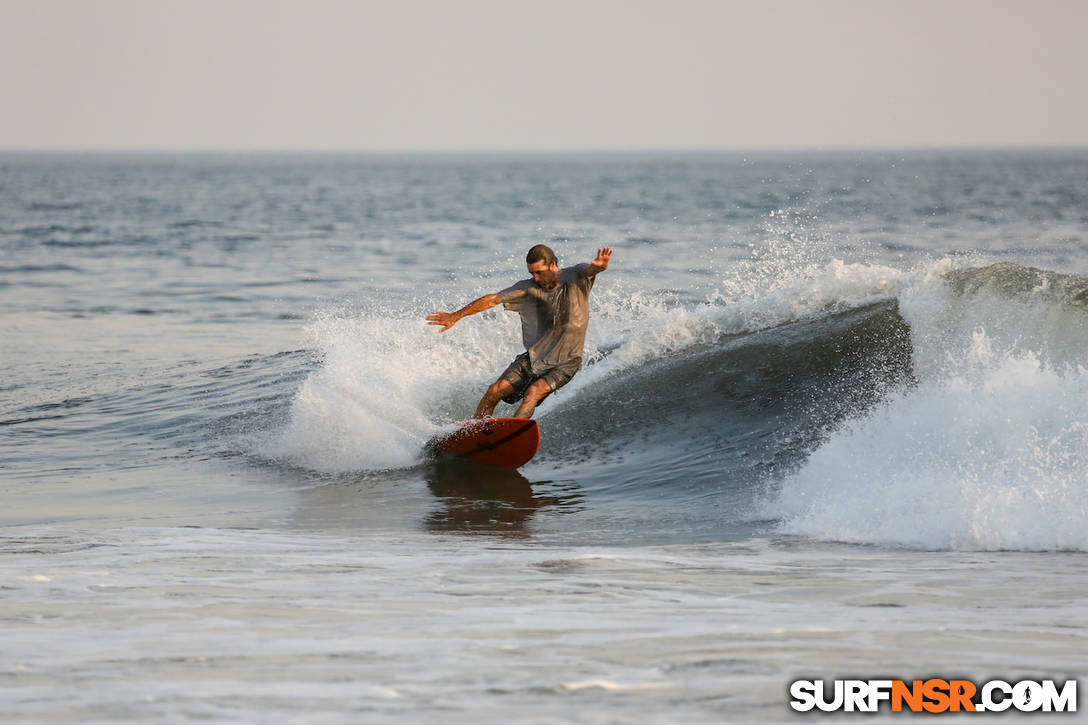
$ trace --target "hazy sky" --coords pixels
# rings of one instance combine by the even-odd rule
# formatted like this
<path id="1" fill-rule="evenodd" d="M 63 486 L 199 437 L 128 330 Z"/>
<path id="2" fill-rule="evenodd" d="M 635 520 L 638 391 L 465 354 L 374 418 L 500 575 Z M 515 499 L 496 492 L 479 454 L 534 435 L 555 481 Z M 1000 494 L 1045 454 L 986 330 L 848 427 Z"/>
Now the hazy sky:
<path id="1" fill-rule="evenodd" d="M 427 149 L 706 148 L 1088 144 L 1088 2 L 1081 0 L 719 0 L 151 0 L 0 0 L 0 148 Z"/>

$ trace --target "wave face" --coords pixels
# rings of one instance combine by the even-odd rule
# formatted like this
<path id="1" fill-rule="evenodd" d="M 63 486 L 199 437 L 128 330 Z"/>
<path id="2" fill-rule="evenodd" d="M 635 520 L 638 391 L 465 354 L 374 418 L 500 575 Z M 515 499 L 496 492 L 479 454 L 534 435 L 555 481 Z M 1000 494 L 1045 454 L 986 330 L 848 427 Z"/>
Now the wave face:
<path id="1" fill-rule="evenodd" d="M 573 381 L 538 410 L 545 443 L 529 470 L 574 477 L 600 499 L 641 505 L 663 498 L 700 507 L 713 500 L 714 514 L 728 521 L 775 519 L 780 532 L 820 539 L 930 549 L 1088 549 L 1088 430 L 1082 402 L 1088 400 L 1086 279 L 1009 264 L 958 268 L 945 261 L 908 273 L 871 265 L 847 265 L 837 261 L 778 278 L 775 288 L 691 305 L 614 290 L 597 298 L 585 365 Z M 482 390 L 517 348 L 516 323 L 499 312 L 459 323 L 456 334 L 438 334 L 415 318 L 393 317 L 383 310 L 339 311 L 317 319 L 310 329 L 321 360 L 296 393 L 288 423 L 264 444 L 264 454 L 326 474 L 411 468 L 422 463 L 422 442 L 469 414 Z"/>
<path id="2" fill-rule="evenodd" d="M 847 421 L 808 457 L 801 469 L 784 480 L 766 511 L 783 519 L 782 532 L 838 541 L 935 549 L 1088 550 L 1088 427 L 1084 403 L 1088 398 L 1088 306 L 1086 302 L 1087 279 L 1008 264 L 958 270 L 942 263 L 904 287 L 899 296 L 899 310 L 910 329 L 915 384 L 894 392 L 870 412 Z"/>

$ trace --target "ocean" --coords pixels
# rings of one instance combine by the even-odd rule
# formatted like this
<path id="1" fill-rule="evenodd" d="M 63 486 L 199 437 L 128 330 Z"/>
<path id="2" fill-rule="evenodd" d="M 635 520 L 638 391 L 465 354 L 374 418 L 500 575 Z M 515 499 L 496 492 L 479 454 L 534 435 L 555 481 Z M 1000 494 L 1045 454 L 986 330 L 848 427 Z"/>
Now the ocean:
<path id="1" fill-rule="evenodd" d="M 794 721 L 788 686 L 796 679 L 1076 679 L 1088 670 L 1088 149 L 418 154 L 284 153 L 0 153 L 0 706 L 5 722 L 556 723 L 697 723 Z M 543 442 L 535 459 L 517 472 L 425 459 L 424 442 L 471 415 L 482 392 L 521 349 L 517 316 L 498 308 L 463 320 L 442 335 L 424 319 L 526 278 L 524 254 L 536 242 L 553 246 L 563 266 L 591 260 L 602 245 L 616 249 L 610 268 L 596 279 L 583 369 L 537 410 Z"/>

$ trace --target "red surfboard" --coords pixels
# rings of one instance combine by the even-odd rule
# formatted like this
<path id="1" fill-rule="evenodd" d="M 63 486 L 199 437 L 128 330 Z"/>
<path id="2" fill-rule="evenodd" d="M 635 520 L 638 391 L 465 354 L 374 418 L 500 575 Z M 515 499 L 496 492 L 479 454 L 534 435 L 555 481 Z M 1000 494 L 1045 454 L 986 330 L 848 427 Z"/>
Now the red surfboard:
<path id="1" fill-rule="evenodd" d="M 456 457 L 505 468 L 518 468 L 531 460 L 540 446 L 540 430 L 535 420 L 520 418 L 487 418 L 467 422 L 454 432 L 432 439 L 428 444 L 428 448 Z"/>

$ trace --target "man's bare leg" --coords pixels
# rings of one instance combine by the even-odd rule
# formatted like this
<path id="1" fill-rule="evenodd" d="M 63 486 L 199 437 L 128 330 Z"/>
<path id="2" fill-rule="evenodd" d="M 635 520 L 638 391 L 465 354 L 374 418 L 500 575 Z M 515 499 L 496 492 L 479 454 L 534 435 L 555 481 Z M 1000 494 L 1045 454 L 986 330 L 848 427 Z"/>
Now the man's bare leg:
<path id="1" fill-rule="evenodd" d="M 504 397 L 511 394 L 514 389 L 510 382 L 502 378 L 500 378 L 488 388 L 479 403 L 474 417 L 480 419 L 492 415 L 499 401 Z"/>
<path id="2" fill-rule="evenodd" d="M 519 418 L 531 418 L 539 402 L 551 392 L 551 388 L 549 384 L 546 380 L 540 379 L 530 385 L 514 417 Z"/>

